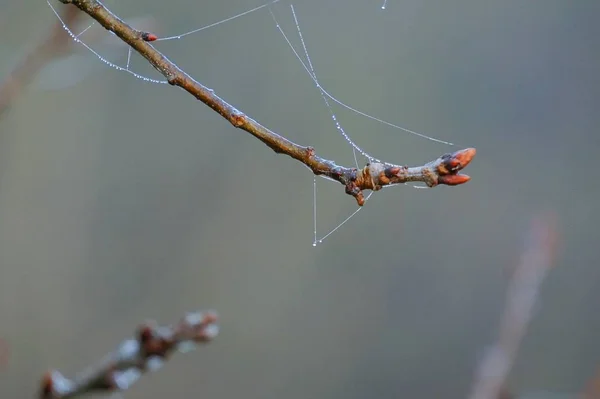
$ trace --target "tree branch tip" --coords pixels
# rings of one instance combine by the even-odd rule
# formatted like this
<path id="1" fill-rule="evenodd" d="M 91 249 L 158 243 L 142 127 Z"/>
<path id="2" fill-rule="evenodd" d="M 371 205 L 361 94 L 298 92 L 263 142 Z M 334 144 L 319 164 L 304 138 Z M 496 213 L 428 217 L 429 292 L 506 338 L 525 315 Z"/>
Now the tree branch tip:
<path id="1" fill-rule="evenodd" d="M 470 181 L 470 176 L 458 173 L 467 166 L 472 161 L 476 154 L 476 148 L 467 148 L 465 149 L 459 150 L 452 153 L 443 155 L 440 160 L 436 168 L 437 176 L 437 184 L 453 186 L 460 185 Z"/>
<path id="2" fill-rule="evenodd" d="M 59 371 L 55 370 L 48 370 L 44 375 L 42 379 L 42 383 L 39 397 L 44 399 L 49 398 L 60 397 L 73 390 L 74 383 L 70 380 L 62 375 Z"/>
<path id="3" fill-rule="evenodd" d="M 218 320 L 218 313 L 213 310 L 209 310 L 203 313 L 204 322 L 208 324 L 216 323 Z M 194 317 L 199 313 L 192 313 L 187 315 L 185 316 L 187 317 Z"/>

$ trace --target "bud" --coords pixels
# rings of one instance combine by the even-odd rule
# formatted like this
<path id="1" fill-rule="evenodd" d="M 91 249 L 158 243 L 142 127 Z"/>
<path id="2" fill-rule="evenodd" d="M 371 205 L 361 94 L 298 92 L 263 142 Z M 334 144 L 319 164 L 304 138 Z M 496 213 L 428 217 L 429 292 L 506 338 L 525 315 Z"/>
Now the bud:
<path id="1" fill-rule="evenodd" d="M 455 175 L 451 175 L 439 176 L 438 179 L 438 184 L 440 184 L 452 186 L 463 184 L 467 182 L 471 179 L 470 176 L 461 174 L 457 174 Z"/>

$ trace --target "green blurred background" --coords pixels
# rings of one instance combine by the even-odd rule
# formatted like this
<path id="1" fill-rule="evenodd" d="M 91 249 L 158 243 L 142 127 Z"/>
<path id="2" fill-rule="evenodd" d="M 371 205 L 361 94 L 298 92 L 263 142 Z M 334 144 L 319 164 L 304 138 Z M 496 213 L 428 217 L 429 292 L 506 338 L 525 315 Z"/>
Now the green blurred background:
<path id="1" fill-rule="evenodd" d="M 116 346 L 140 322 L 150 318 L 166 323 L 176 321 L 185 310 L 215 308 L 221 316 L 221 334 L 213 343 L 192 354 L 176 356 L 159 372 L 141 380 L 125 397 L 134 398 L 462 398 L 466 396 L 485 347 L 495 339 L 510 270 L 518 260 L 531 217 L 541 209 L 552 209 L 559 215 L 561 240 L 557 266 L 546 279 L 535 315 L 509 379 L 509 388 L 524 395 L 538 391 L 579 392 L 600 364 L 598 233 L 596 154 L 600 148 L 599 1 L 390 0 L 384 12 L 379 0 L 313 0 L 294 3 L 315 69 L 323 86 L 338 98 L 367 113 L 458 144 L 453 148 L 410 136 L 335 106 L 339 120 L 356 142 L 376 157 L 402 164 L 420 164 L 454 149 L 475 146 L 479 154 L 465 172 L 474 179 L 463 187 L 416 190 L 404 185 L 377 193 L 353 219 L 316 248 L 312 246 L 312 175 L 300 164 L 269 149 L 179 89 L 145 83 L 108 67 L 86 52 L 96 69 L 81 82 L 60 90 L 43 90 L 31 84 L 0 120 L 0 337 L 11 350 L 0 369 L 0 398 L 32 398 L 42 372 L 53 367 L 71 375 Z M 315 87 L 275 27 L 266 8 L 178 41 L 159 42 L 155 45 L 183 69 L 256 120 L 302 145 L 314 145 L 319 155 L 352 166 L 352 150 L 339 135 Z M 261 4 L 259 0 L 171 1 L 106 1 L 106 5 L 123 18 L 151 15 L 158 21 L 160 34 L 169 35 L 203 26 Z M 57 22 L 50 8 L 42 2 L 6 2 L 0 5 L 0 79 Z M 318 230 L 322 237 L 357 207 L 340 185 L 318 180 Z M 298 44 L 288 0 L 272 6 L 285 32 Z M 159 77 L 139 56 L 132 57 L 133 70 Z M 128 53 L 124 49 L 114 61 L 124 65 Z M 60 13 L 67 7 L 53 1 Z"/>

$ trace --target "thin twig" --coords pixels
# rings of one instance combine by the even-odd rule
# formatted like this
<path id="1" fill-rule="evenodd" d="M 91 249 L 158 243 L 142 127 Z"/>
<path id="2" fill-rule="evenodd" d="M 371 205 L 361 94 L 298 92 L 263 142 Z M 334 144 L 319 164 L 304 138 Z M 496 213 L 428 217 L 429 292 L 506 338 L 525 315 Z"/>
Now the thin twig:
<path id="1" fill-rule="evenodd" d="M 205 343 L 213 339 L 218 334 L 217 317 L 214 312 L 198 312 L 186 314 L 176 326 L 158 326 L 152 322 L 143 323 L 137 330 L 136 337 L 125 340 L 119 345 L 118 349 L 90 368 L 90 370 L 73 379 L 66 378 L 59 371 L 49 371 L 43 376 L 39 399 L 62 399 L 73 398 L 93 392 L 107 392 L 124 391 L 131 387 L 145 371 L 156 371 L 168 357 L 172 353 L 177 350 L 184 352 L 192 349 L 199 343 Z"/>
<path id="2" fill-rule="evenodd" d="M 135 30 L 111 12 L 98 0 L 58 0 L 65 4 L 72 4 L 95 19 L 101 26 L 114 33 L 150 62 L 168 81 L 171 85 L 178 86 L 186 91 L 218 113 L 235 127 L 244 130 L 260 140 L 276 152 L 288 155 L 306 165 L 317 175 L 325 175 L 345 186 L 346 193 L 355 197 L 360 207 L 365 203 L 363 190 L 378 190 L 387 185 L 409 182 L 423 182 L 430 187 L 441 185 L 457 185 L 465 183 L 470 180 L 469 176 L 458 174 L 474 158 L 476 151 L 473 147 L 444 155 L 422 166 L 400 168 L 381 163 L 372 163 L 361 169 L 338 166 L 332 161 L 317 156 L 313 148 L 298 145 L 270 130 L 249 117 L 216 95 L 213 90 L 206 87 L 195 80 L 177 66 L 144 39 L 144 32 Z"/>
<path id="3" fill-rule="evenodd" d="M 600 399 L 600 369 L 595 372 L 592 378 L 588 381 L 584 390 L 579 399 Z"/>
<path id="4" fill-rule="evenodd" d="M 3 80 L 0 84 L 0 116 L 4 113 L 15 100 L 21 92 L 23 87 L 27 85 L 36 75 L 44 65 L 55 57 L 71 43 L 70 37 L 66 34 L 60 21 L 57 21 L 48 35 L 44 36 L 37 46 L 21 60 L 21 61 Z M 74 9 L 68 9 L 62 20 L 66 23 L 72 23 L 82 15 Z"/>
<path id="5" fill-rule="evenodd" d="M 533 220 L 525 250 L 521 257 L 520 262 L 515 269 L 506 294 L 505 311 L 501 322 L 498 340 L 489 350 L 478 370 L 473 389 L 470 399 L 496 399 L 510 396 L 505 386 L 507 377 L 514 362 L 521 342 L 533 314 L 533 309 L 539 294 L 541 284 L 547 273 L 552 268 L 555 253 L 557 237 L 555 222 L 553 215 L 540 215 Z"/>

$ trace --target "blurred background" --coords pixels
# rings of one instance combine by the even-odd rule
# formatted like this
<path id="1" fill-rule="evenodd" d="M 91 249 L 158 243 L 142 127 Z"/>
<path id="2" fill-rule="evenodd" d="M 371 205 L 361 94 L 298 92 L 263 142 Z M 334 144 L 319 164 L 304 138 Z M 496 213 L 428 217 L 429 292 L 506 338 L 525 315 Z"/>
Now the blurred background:
<path id="1" fill-rule="evenodd" d="M 375 194 L 363 210 L 321 244 L 313 248 L 313 175 L 301 164 L 274 152 L 181 90 L 145 82 L 106 66 L 93 55 L 74 48 L 82 58 L 67 64 L 65 78 L 37 79 L 24 89 L 0 119 L 0 335 L 5 355 L 0 367 L 0 398 L 33 398 L 43 371 L 55 367 L 70 377 L 112 349 L 146 319 L 174 323 L 186 310 L 217 309 L 222 332 L 214 342 L 192 354 L 174 356 L 160 372 L 144 378 L 124 395 L 128 398 L 398 398 L 465 398 L 486 347 L 496 339 L 508 281 L 524 247 L 530 219 L 542 209 L 557 213 L 560 239 L 555 266 L 544 281 L 534 315 L 507 383 L 511 390 L 524 395 L 581 392 L 600 365 L 598 210 L 600 187 L 594 168 L 600 146 L 599 1 L 389 0 L 385 12 L 379 0 L 305 0 L 294 3 L 312 61 L 323 86 L 342 101 L 385 120 L 457 144 L 453 148 L 412 136 L 334 106 L 342 126 L 360 146 L 376 157 L 400 164 L 418 165 L 458 148 L 477 147 L 477 157 L 465 171 L 473 180 L 464 186 L 419 190 L 402 185 Z M 158 42 L 155 46 L 191 75 L 256 120 L 300 144 L 314 146 L 319 155 L 350 167 L 354 163 L 351 148 L 339 135 L 315 87 L 276 28 L 266 8 L 180 40 Z M 211 2 L 107 0 L 105 5 L 122 18 L 153 17 L 160 35 L 173 35 L 215 22 L 261 4 L 259 0 L 224 0 Z M 0 81 L 53 27 L 57 19 L 45 2 L 7 2 L 0 5 Z M 356 209 L 355 201 L 337 184 L 320 179 L 318 183 L 318 234 L 322 237 Z M 299 45 L 288 1 L 283 0 L 271 7 L 288 36 Z M 161 78 L 138 56 L 131 57 L 132 70 Z M 79 79 L 75 74 L 88 60 L 96 69 Z M 124 66 L 127 49 L 106 56 Z M 52 1 L 61 14 L 67 7 Z"/>

